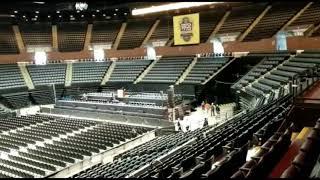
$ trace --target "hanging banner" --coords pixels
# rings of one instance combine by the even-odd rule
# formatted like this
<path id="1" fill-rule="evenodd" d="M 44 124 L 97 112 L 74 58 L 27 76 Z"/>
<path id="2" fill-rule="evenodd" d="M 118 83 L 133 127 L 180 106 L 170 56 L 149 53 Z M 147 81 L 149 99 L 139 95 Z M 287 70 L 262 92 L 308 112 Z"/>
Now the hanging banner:
<path id="1" fill-rule="evenodd" d="M 182 15 L 173 17 L 174 39 L 174 45 L 181 45 L 196 44 L 200 43 L 199 22 L 199 13 L 195 13 L 195 14 Z"/>

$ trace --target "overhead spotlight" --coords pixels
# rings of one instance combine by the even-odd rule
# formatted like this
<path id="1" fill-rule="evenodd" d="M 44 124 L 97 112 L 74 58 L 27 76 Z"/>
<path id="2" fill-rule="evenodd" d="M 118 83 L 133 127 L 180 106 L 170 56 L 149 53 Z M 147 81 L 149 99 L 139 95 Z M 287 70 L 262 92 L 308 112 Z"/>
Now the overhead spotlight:
<path id="1" fill-rule="evenodd" d="M 37 14 L 35 17 L 36 18 L 38 18 Z"/>
<path id="2" fill-rule="evenodd" d="M 77 9 L 77 13 L 80 13 L 79 9 L 78 11 Z"/>
<path id="3" fill-rule="evenodd" d="M 15 10 L 14 13 L 18 13 L 19 12 Z"/>
<path id="4" fill-rule="evenodd" d="M 45 4 L 45 2 L 34 1 L 33 3 L 38 4 Z"/>
<path id="5" fill-rule="evenodd" d="M 84 15 L 81 15 L 81 17 L 84 17 Z"/>
<path id="6" fill-rule="evenodd" d="M 111 19 L 111 16 L 106 16 L 106 19 Z"/>
<path id="7" fill-rule="evenodd" d="M 39 14 L 39 11 L 35 11 L 36 14 Z"/>
<path id="8" fill-rule="evenodd" d="M 95 17 L 95 14 L 92 14 L 92 17 Z"/>
<path id="9" fill-rule="evenodd" d="M 10 17 L 15 17 L 15 15 L 10 15 Z"/>
<path id="10" fill-rule="evenodd" d="M 124 15 L 127 15 L 127 13 L 124 13 Z"/>
<path id="11" fill-rule="evenodd" d="M 106 15 L 107 14 L 103 14 L 104 18 Z"/>
<path id="12" fill-rule="evenodd" d="M 215 4 L 218 3 L 222 3 L 220 2 L 179 2 L 175 3 L 170 3 L 162 5 L 157 6 L 153 6 L 145 8 L 137 9 L 135 7 L 133 11 L 132 9 L 132 15 L 138 15 L 154 13 L 158 12 L 174 10 L 183 9 L 189 8 L 202 6 Z"/>
<path id="13" fill-rule="evenodd" d="M 114 13 L 114 17 L 115 16 L 118 14 Z"/>
<path id="14" fill-rule="evenodd" d="M 88 4 L 84 2 L 76 2 L 75 6 L 76 10 L 78 10 L 82 11 L 87 9 L 88 8 Z"/>
<path id="15" fill-rule="evenodd" d="M 117 7 L 115 10 L 116 11 L 118 11 Z"/>
<path id="16" fill-rule="evenodd" d="M 60 12 L 61 11 L 57 11 L 55 12 L 59 14 Z"/>
<path id="17" fill-rule="evenodd" d="M 63 16 L 59 15 L 59 19 L 60 18 Z"/>
<path id="18" fill-rule="evenodd" d="M 73 17 L 73 15 L 70 15 L 70 17 Z"/>
<path id="19" fill-rule="evenodd" d="M 48 14 L 48 18 L 51 18 L 50 14 L 49 16 Z"/>
<path id="20" fill-rule="evenodd" d="M 23 18 L 26 18 L 25 14 L 24 16 L 23 14 Z"/>
<path id="21" fill-rule="evenodd" d="M 28 21 L 28 19 L 25 20 Z"/>
<path id="22" fill-rule="evenodd" d="M 101 11 L 97 9 L 96 12 L 100 12 Z"/>

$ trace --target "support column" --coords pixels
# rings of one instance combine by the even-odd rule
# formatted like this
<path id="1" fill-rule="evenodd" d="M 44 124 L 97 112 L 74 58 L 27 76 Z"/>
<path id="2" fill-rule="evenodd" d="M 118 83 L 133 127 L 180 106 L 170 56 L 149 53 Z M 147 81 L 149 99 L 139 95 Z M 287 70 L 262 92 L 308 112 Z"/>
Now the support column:
<path id="1" fill-rule="evenodd" d="M 231 11 L 227 11 L 219 22 L 216 26 L 213 31 L 210 35 L 207 40 L 207 43 L 210 43 L 210 39 L 216 35 L 226 20 L 229 15 L 230 15 Z"/>
<path id="2" fill-rule="evenodd" d="M 53 51 L 58 51 L 58 40 L 57 29 L 57 25 L 52 25 L 52 45 Z"/>
<path id="3" fill-rule="evenodd" d="M 123 35 L 127 25 L 127 23 L 122 23 L 122 25 L 118 33 L 115 41 L 113 45 L 113 48 L 111 48 L 116 50 L 118 47 L 120 43 L 120 41 Z"/>
<path id="4" fill-rule="evenodd" d="M 15 35 L 16 40 L 19 50 L 20 54 L 21 53 L 26 51 L 25 48 L 22 38 L 22 36 L 20 32 L 19 27 L 17 25 L 13 25 L 13 27 L 12 25 L 13 31 Z"/>
<path id="5" fill-rule="evenodd" d="M 91 40 L 92 34 L 92 30 L 93 24 L 88 24 L 86 34 L 85 43 L 84 41 L 84 46 L 83 50 L 88 50 L 89 48 L 89 47 Z"/>
<path id="6" fill-rule="evenodd" d="M 251 24 L 238 38 L 237 41 L 241 41 L 240 42 L 244 40 L 242 39 L 246 39 L 245 38 L 252 30 L 260 21 L 271 8 L 272 6 L 270 5 L 266 7 L 263 11 Z"/>
<path id="7" fill-rule="evenodd" d="M 140 47 L 143 47 L 145 44 L 146 46 L 146 44 L 149 40 L 153 33 L 156 29 L 157 28 L 159 23 L 160 23 L 160 20 L 156 20 L 155 22 L 147 34 L 145 38 Z"/>

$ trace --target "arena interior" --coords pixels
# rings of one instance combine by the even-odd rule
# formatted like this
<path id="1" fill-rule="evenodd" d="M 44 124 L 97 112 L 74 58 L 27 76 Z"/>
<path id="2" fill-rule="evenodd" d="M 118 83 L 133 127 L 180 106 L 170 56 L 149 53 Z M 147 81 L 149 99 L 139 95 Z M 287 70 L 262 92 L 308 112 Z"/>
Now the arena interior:
<path id="1" fill-rule="evenodd" d="M 26 1 L 16 2 L 5 1 L 0 7 L 0 178 L 207 178 L 211 179 L 244 178 L 320 178 L 320 173 L 320 27 L 320 1 L 224 2 L 167 2 L 67 1 L 52 0 Z"/>

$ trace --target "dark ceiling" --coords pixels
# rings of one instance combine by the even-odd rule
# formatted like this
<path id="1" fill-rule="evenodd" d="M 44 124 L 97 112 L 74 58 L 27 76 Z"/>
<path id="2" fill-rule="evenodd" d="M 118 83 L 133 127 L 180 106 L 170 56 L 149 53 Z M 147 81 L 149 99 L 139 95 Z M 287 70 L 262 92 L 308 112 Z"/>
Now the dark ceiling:
<path id="1" fill-rule="evenodd" d="M 157 5 L 164 4 L 170 2 L 133 2 L 127 1 L 103 0 L 97 0 L 75 1 L 70 0 L 66 1 L 60 0 L 37 0 L 31 1 L 22 0 L 18 1 L 9 1 L 5 3 L 0 6 L 0 23 L 6 23 L 35 22 L 48 22 L 71 21 L 80 21 L 109 20 L 121 20 L 132 19 L 131 12 L 134 8 L 148 7 L 153 5 Z M 137 18 L 149 18 L 160 15 L 165 14 L 170 14 L 170 15 L 182 13 L 189 13 L 191 10 L 182 10 L 177 12 L 167 12 L 165 13 L 141 17 L 141 16 Z M 228 3 L 219 4 L 217 9 L 221 9 L 220 6 L 224 8 L 229 8 L 235 6 L 240 6 L 249 3 L 232 3 L 228 2 Z M 87 10 L 81 11 L 77 11 L 75 7 L 75 2 L 86 2 L 88 6 Z M 199 9 L 193 9 L 193 11 L 201 10 Z"/>

